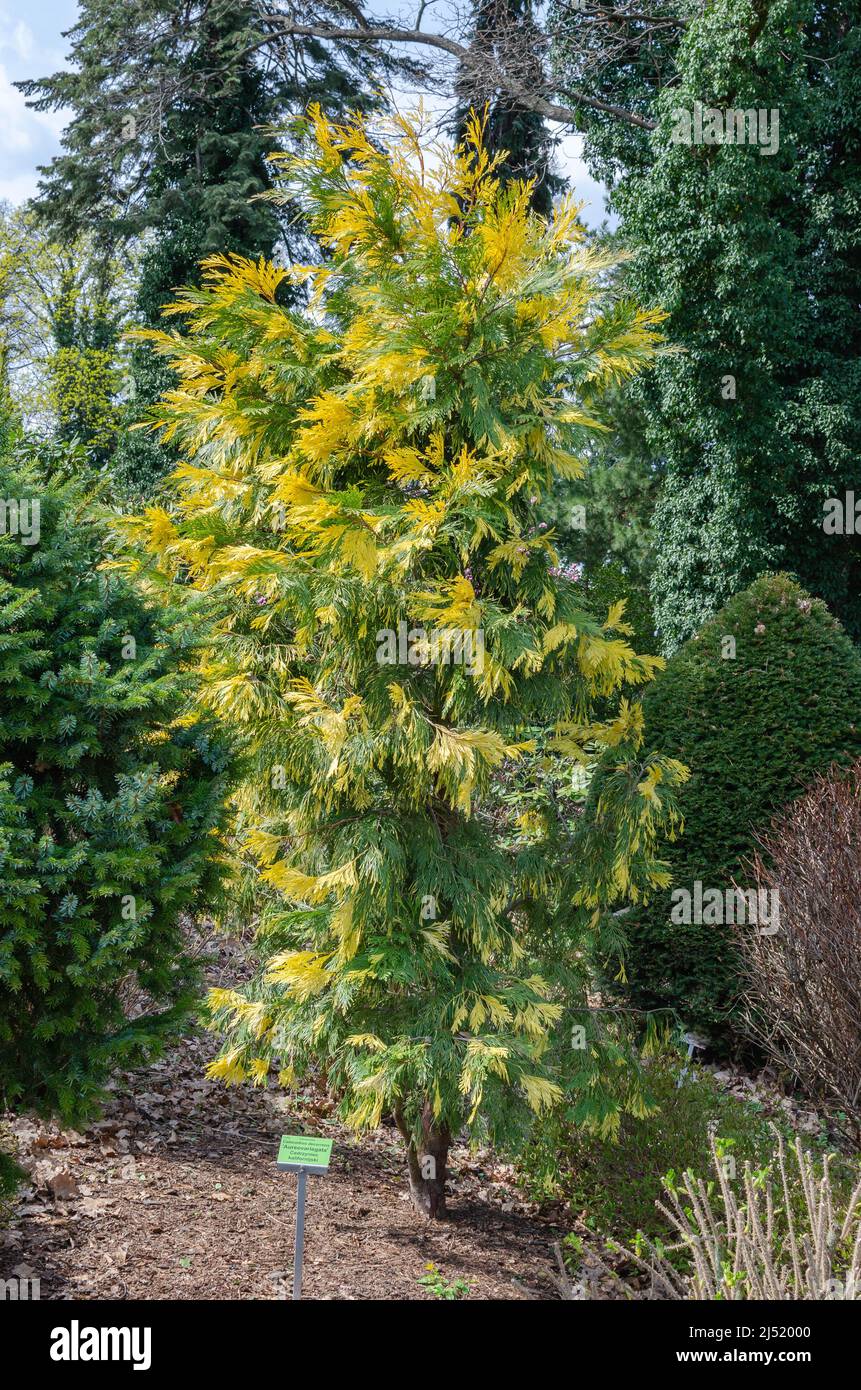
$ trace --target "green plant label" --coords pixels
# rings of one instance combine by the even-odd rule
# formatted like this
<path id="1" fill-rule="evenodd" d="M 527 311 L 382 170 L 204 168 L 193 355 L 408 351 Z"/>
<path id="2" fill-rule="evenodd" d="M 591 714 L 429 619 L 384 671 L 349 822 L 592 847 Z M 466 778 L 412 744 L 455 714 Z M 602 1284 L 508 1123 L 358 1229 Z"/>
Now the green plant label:
<path id="1" fill-rule="evenodd" d="M 329 1166 L 333 1141 L 314 1137 L 284 1135 L 281 1139 L 277 1162 L 278 1169 L 294 1170 L 303 1169 L 309 1172 L 326 1173 Z"/>

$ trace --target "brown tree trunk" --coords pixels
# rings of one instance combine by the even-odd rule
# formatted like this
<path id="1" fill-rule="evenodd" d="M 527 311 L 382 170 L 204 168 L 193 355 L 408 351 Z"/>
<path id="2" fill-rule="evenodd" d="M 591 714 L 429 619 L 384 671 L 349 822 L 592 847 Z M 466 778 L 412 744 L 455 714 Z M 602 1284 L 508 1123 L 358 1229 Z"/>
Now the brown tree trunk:
<path id="1" fill-rule="evenodd" d="M 422 1135 L 417 1143 L 405 1123 L 401 1110 L 395 1111 L 395 1119 L 405 1142 L 410 1191 L 414 1208 L 420 1215 L 429 1220 L 446 1218 L 446 1192 L 447 1160 L 452 1136 L 447 1130 L 435 1128 L 431 1104 L 426 1101 L 422 1109 Z"/>

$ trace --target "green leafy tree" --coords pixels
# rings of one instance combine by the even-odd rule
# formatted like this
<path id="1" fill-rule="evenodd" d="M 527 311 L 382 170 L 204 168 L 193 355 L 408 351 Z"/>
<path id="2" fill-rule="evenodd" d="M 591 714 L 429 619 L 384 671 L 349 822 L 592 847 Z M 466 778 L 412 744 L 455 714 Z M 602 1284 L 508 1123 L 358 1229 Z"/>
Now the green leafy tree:
<path id="1" fill-rule="evenodd" d="M 4 1106 L 57 1110 L 71 1122 L 89 1115 L 112 1069 L 146 1060 L 183 1018 L 196 994 L 196 966 L 184 947 L 179 914 L 204 903 L 218 884 L 218 836 L 227 766 L 227 744 L 206 722 L 183 716 L 190 664 L 197 639 L 192 613 L 181 618 L 143 600 L 120 575 L 99 571 L 105 550 L 80 481 L 49 477 L 27 460 L 7 457 L 0 464 L 3 525 L 0 537 L 0 1064 L 0 1100 Z M 145 1003 L 133 1017 L 123 1006 L 123 986 L 133 986 Z"/>
<path id="2" fill-rule="evenodd" d="M 186 290 L 176 305 L 187 326 L 151 338 L 182 376 L 157 415 L 187 459 L 174 475 L 182 505 L 175 514 L 153 507 L 131 528 L 188 592 L 218 591 L 229 612 L 204 674 L 203 702 L 243 733 L 254 774 L 241 797 L 251 845 L 279 899 L 264 912 L 260 941 L 265 963 L 249 986 L 212 995 L 213 1022 L 226 1038 L 212 1075 L 264 1084 L 273 1062 L 285 1084 L 322 1069 L 348 1123 L 363 1131 L 392 1113 L 405 1141 L 413 1202 L 429 1218 L 443 1214 L 448 1146 L 461 1130 L 514 1143 L 535 1114 L 572 1097 L 577 1117 L 611 1133 L 623 1110 L 643 1108 L 641 1088 L 610 1029 L 584 1006 L 596 948 L 609 949 L 614 919 L 601 908 L 663 880 L 657 846 L 685 769 L 659 756 L 643 759 L 638 714 L 623 702 L 611 727 L 592 724 L 591 698 L 649 678 L 658 663 L 628 645 L 618 612 L 595 618 L 581 604 L 578 587 L 561 576 L 551 536 L 531 533 L 534 499 L 560 475 L 576 474 L 594 423 L 579 393 L 632 375 L 654 352 L 656 316 L 609 297 L 571 204 L 546 221 L 531 211 L 528 185 L 501 186 L 489 165 L 478 122 L 457 156 L 444 144 L 428 150 L 400 117 L 382 130 L 330 124 L 314 111 L 300 155 L 286 163 L 284 195 L 300 205 L 327 256 L 293 274 L 309 283 L 310 312 L 291 310 L 277 294 L 288 272 L 229 257 L 210 262 L 203 291 Z M 588 763 L 595 740 L 616 745 L 618 768 L 601 823 L 573 842 L 550 797 L 527 818 L 506 818 L 497 780 L 533 746 L 526 735 L 537 724 L 547 733 L 551 758 Z M 397 644 L 412 633 L 413 655 L 402 659 Z"/>
<path id="3" fill-rule="evenodd" d="M 647 172 L 654 160 L 652 133 L 656 125 L 655 108 L 661 94 L 679 83 L 679 50 L 687 32 L 706 7 L 698 0 L 653 0 L 645 7 L 637 0 L 616 0 L 610 5 L 573 6 L 569 0 L 549 0 L 545 28 L 551 52 L 551 74 L 559 97 L 569 96 L 576 107 L 572 119 L 586 137 L 586 153 L 594 174 L 612 188 L 631 171 Z"/>
<path id="4" fill-rule="evenodd" d="M 127 358 L 120 337 L 128 325 L 134 300 L 135 258 L 85 232 L 66 240 L 57 239 L 26 207 L 0 209 L 0 354 L 4 369 L 4 390 L 11 412 L 32 427 L 63 441 L 77 440 L 86 446 L 91 467 L 105 464 L 116 444 L 118 405 Z"/>
<path id="5" fill-rule="evenodd" d="M 571 16 L 572 74 L 586 76 L 583 33 L 590 33 L 606 62 L 588 68 L 596 92 L 611 83 L 619 102 L 647 117 L 657 128 L 631 132 L 610 114 L 587 108 L 587 151 L 595 169 L 610 180 L 625 236 L 638 251 L 629 273 L 633 293 L 668 310 L 667 337 L 684 352 L 663 358 L 647 382 L 644 453 L 661 460 L 664 478 L 655 513 L 653 600 L 663 646 L 670 651 L 763 570 L 792 570 L 808 590 L 824 599 L 854 636 L 861 634 L 861 542 L 856 534 L 828 535 L 823 528 L 823 503 L 861 488 L 861 340 L 857 306 L 861 292 L 857 206 L 861 175 L 855 113 L 858 105 L 861 10 L 857 4 L 788 0 L 718 0 L 705 7 L 672 1 L 654 11 L 668 22 L 652 29 L 649 44 L 638 43 L 647 21 L 624 19 L 615 58 L 601 20 L 581 31 L 579 16 Z M 680 110 L 692 114 L 697 101 L 706 109 L 764 112 L 772 133 L 760 143 L 684 143 Z"/>

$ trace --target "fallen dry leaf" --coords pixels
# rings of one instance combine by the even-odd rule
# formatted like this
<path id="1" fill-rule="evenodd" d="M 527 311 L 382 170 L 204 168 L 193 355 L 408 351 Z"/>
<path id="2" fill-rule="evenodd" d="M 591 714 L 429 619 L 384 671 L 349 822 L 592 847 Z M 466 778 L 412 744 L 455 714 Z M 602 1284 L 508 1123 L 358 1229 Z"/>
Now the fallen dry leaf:
<path id="1" fill-rule="evenodd" d="M 67 1200 L 77 1197 L 80 1191 L 79 1184 L 74 1174 L 65 1169 L 48 1178 L 48 1186 L 55 1200 Z"/>
<path id="2" fill-rule="evenodd" d="M 58 1167 L 46 1160 L 36 1164 L 31 1174 L 32 1180 L 37 1189 L 46 1190 L 50 1192 L 54 1200 L 66 1200 L 77 1197 L 80 1191 L 78 1179 L 68 1167 Z"/>

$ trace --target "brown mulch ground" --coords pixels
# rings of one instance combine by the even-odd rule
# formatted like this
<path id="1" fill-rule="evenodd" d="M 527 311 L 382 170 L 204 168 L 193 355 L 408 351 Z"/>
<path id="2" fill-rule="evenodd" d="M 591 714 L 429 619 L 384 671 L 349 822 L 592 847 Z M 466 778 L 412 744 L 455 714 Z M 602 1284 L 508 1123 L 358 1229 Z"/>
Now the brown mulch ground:
<path id="1" fill-rule="evenodd" d="M 555 1298 L 553 1244 L 571 1227 L 560 1212 L 539 1213 L 514 1185 L 512 1171 L 490 1154 L 454 1149 L 449 1221 L 429 1224 L 414 1214 L 408 1198 L 399 1136 L 394 1128 L 382 1128 L 358 1142 L 335 1121 L 329 1099 L 310 1091 L 288 1104 L 283 1094 L 206 1081 L 203 1068 L 215 1050 L 214 1039 L 196 1034 L 178 1045 L 161 1062 L 121 1078 L 101 1120 L 80 1133 L 22 1118 L 10 1122 L 20 1161 L 31 1175 L 6 1230 L 0 1230 L 0 1277 L 40 1278 L 42 1299 L 276 1299 L 290 1296 L 296 1178 L 274 1167 L 281 1133 L 313 1133 L 335 1140 L 330 1175 L 309 1178 L 303 1296 L 315 1299 L 423 1299 L 435 1296 L 418 1283 L 428 1263 L 438 1266 L 445 1281 L 468 1280 L 472 1300 Z"/>

